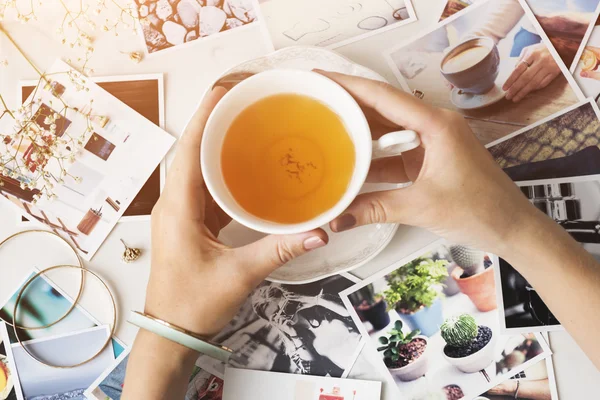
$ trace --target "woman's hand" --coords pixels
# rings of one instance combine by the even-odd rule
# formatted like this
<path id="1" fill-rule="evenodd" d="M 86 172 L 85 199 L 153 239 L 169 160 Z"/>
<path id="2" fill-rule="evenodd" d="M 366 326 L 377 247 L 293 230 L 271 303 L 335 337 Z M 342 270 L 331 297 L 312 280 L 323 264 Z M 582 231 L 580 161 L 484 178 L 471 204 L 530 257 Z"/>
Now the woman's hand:
<path id="1" fill-rule="evenodd" d="M 339 232 L 366 224 L 392 222 L 422 227 L 452 241 L 502 254 L 505 239 L 518 228 L 518 221 L 536 211 L 517 187 L 497 165 L 487 150 L 480 144 L 463 117 L 451 111 L 431 107 L 412 96 L 380 82 L 335 73 L 321 72 L 326 76 L 337 82 L 350 92 L 361 105 L 368 118 L 374 138 L 402 127 L 418 132 L 422 141 L 422 146 L 400 156 L 373 161 L 368 180 L 372 182 L 405 183 L 414 182 L 412 186 L 400 189 L 360 195 L 343 214 L 331 223 L 332 231 Z"/>
<path id="2" fill-rule="evenodd" d="M 235 249 L 230 248 L 217 241 L 218 232 L 231 220 L 216 204 L 207 191 L 200 168 L 200 148 L 205 124 L 214 107 L 227 91 L 222 87 L 216 87 L 194 115 L 178 144 L 176 157 L 169 170 L 165 189 L 152 213 L 152 268 L 148 285 L 145 309 L 146 313 L 207 338 L 219 332 L 234 316 L 251 291 L 271 272 L 296 257 L 326 244 L 328 240 L 326 233 L 320 229 L 302 234 L 286 236 L 270 236 L 247 246 Z M 122 400 L 184 398 L 186 387 L 197 354 L 193 351 L 147 331 L 139 330 L 129 360 Z"/>
<path id="3" fill-rule="evenodd" d="M 520 59 L 512 73 L 504 84 L 502 88 L 506 93 L 506 99 L 515 102 L 519 102 L 529 93 L 536 90 L 542 89 L 549 85 L 561 72 L 560 68 L 552 56 L 547 46 L 543 43 L 532 45 L 523 49 Z"/>
<path id="4" fill-rule="evenodd" d="M 170 167 L 164 192 L 152 213 L 152 268 L 148 287 L 145 311 L 151 315 L 206 337 L 216 334 L 232 319 L 251 291 L 273 271 L 294 258 L 326 244 L 328 240 L 326 233 L 320 229 L 298 235 L 282 236 L 269 236 L 255 243 L 236 249 L 229 248 L 217 240 L 218 232 L 231 220 L 216 204 L 206 189 L 200 167 L 200 148 L 205 124 L 213 108 L 227 91 L 221 87 L 216 87 L 193 117 L 179 143 L 175 160 Z"/>
<path id="5" fill-rule="evenodd" d="M 332 230 L 338 232 L 371 223 L 395 222 L 425 228 L 451 241 L 494 253 L 513 265 L 536 289 L 550 309 L 596 364 L 600 367 L 600 349 L 596 333 L 600 328 L 600 320 L 594 317 L 600 307 L 600 267 L 597 261 L 561 227 L 546 215 L 535 208 L 496 163 L 490 154 L 478 141 L 466 122 L 459 114 L 428 106 L 421 101 L 386 84 L 365 79 L 340 74 L 322 73 L 342 85 L 362 106 L 369 118 L 374 138 L 402 127 L 418 132 L 422 142 L 421 147 L 396 157 L 373 161 L 369 180 L 383 182 L 414 182 L 406 188 L 360 195 L 343 214 L 331 223 Z"/>

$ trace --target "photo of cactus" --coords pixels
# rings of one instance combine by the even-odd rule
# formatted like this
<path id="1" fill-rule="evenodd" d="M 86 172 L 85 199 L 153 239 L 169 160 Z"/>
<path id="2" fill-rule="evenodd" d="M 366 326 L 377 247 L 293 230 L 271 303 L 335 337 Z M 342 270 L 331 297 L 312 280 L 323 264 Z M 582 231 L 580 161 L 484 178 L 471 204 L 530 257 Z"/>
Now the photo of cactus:
<path id="1" fill-rule="evenodd" d="M 344 291 L 340 295 L 362 334 L 378 352 L 380 361 L 387 369 L 390 386 L 396 387 L 402 398 L 415 399 L 428 398 L 454 400 L 476 397 L 550 355 L 550 349 L 540 333 L 526 332 L 506 335 L 502 332 L 496 294 L 495 270 L 498 264 L 498 258 L 479 250 L 438 241 L 415 254 L 394 264 L 375 275 Z"/>

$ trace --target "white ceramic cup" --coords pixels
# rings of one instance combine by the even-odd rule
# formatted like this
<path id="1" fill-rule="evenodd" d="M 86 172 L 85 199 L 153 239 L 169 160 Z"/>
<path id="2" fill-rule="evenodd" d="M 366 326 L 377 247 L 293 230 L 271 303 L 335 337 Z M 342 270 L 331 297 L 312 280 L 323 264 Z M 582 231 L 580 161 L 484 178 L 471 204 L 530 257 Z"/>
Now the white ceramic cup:
<path id="1" fill-rule="evenodd" d="M 270 234 L 289 234 L 305 232 L 326 225 L 342 213 L 351 203 L 359 193 L 365 181 L 373 159 L 399 155 L 404 152 L 414 149 L 420 145 L 420 137 L 413 131 L 402 131 L 386 134 L 376 141 L 372 140 L 371 133 L 367 120 L 360 107 L 351 95 L 335 82 L 317 73 L 307 71 L 287 69 L 275 69 L 254 75 L 239 83 L 228 92 L 217 105 L 207 121 L 202 142 L 201 155 L 201 167 L 206 185 L 215 202 L 233 219 L 251 229 Z M 236 201 L 227 187 L 223 178 L 221 162 L 222 147 L 226 134 L 235 118 L 246 108 L 257 101 L 270 96 L 285 93 L 290 93 L 308 96 L 326 105 L 341 118 L 354 145 L 355 151 L 355 167 L 347 190 L 334 207 L 308 221 L 294 224 L 283 224 L 264 220 L 245 211 Z"/>

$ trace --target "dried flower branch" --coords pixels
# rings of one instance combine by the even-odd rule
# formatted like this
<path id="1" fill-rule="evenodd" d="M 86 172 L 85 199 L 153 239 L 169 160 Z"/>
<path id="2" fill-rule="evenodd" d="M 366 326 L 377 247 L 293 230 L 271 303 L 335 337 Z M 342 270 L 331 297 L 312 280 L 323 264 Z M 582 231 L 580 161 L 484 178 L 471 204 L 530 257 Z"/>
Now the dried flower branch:
<path id="1" fill-rule="evenodd" d="M 0 93 L 0 123 L 5 118 L 11 118 L 10 122 L 1 125 L 10 127 L 0 131 L 0 186 L 4 186 L 6 181 L 17 186 L 22 190 L 31 192 L 34 203 L 41 198 L 52 199 L 56 197 L 54 193 L 55 185 L 63 184 L 67 177 L 78 183 L 82 182 L 81 177 L 75 176 L 68 172 L 70 166 L 83 146 L 87 138 L 93 132 L 93 121 L 98 120 L 99 116 L 93 114 L 92 109 L 93 99 L 82 109 L 70 105 L 61 97 L 66 88 L 55 79 L 59 75 L 65 75 L 77 91 L 90 91 L 86 84 L 88 77 L 74 70 L 49 74 L 42 73 L 25 55 L 0 24 L 0 33 L 4 33 L 28 62 L 38 73 L 40 77 L 32 94 L 26 102 L 16 109 L 10 109 Z M 84 130 L 76 133 L 69 129 L 69 113 L 77 113 L 85 118 L 86 126 Z M 44 90 L 49 96 L 43 102 L 41 95 Z M 51 165 L 52 169 L 46 168 Z"/>
<path id="2" fill-rule="evenodd" d="M 81 49 L 81 54 L 74 60 L 68 60 L 69 63 L 76 64 L 79 70 L 88 75 L 94 73 L 87 66 L 93 52 L 94 32 L 100 27 L 102 32 L 111 32 L 117 37 L 121 31 L 129 31 L 136 35 L 136 25 L 140 20 L 133 2 L 128 0 L 44 0 L 43 5 L 51 4 L 64 12 L 56 31 L 62 44 L 76 50 Z M 18 21 L 25 23 L 38 20 L 38 11 L 42 4 L 42 0 L 0 0 L 0 21 L 11 17 Z M 113 15 L 117 17 L 106 18 Z"/>

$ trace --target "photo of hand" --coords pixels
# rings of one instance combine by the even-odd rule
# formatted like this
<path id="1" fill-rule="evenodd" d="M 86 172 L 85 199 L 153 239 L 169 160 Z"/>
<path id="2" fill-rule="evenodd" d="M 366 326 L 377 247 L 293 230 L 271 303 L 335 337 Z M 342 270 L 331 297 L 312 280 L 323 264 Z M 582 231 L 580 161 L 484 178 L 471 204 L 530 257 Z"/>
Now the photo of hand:
<path id="1" fill-rule="evenodd" d="M 583 99 L 566 67 L 542 31 L 535 18 L 524 9 L 525 3 L 520 0 L 480 1 L 467 7 L 453 18 L 444 20 L 432 31 L 411 42 L 399 45 L 386 52 L 388 63 L 404 90 L 422 94 L 423 101 L 438 107 L 457 111 L 465 116 L 479 140 L 486 144 L 510 134 L 518 129 L 555 113 Z"/>

